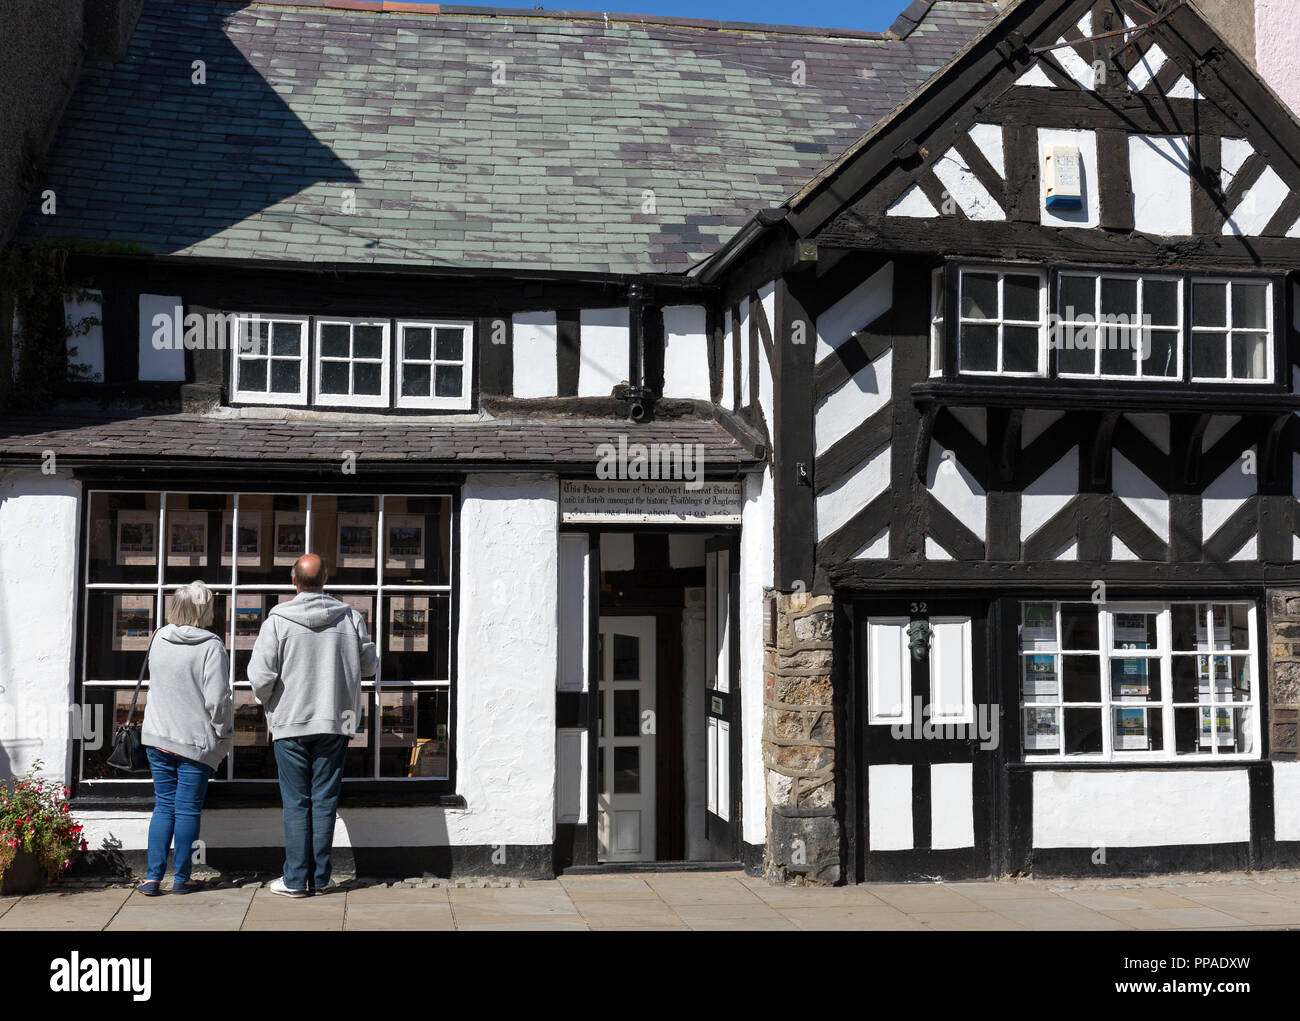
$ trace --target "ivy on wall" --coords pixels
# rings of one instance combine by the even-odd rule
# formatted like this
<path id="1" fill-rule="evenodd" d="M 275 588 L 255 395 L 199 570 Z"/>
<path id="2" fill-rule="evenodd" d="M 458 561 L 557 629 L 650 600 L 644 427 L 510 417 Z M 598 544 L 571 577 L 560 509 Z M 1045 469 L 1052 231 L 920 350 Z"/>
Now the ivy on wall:
<path id="1" fill-rule="evenodd" d="M 28 409 L 48 406 L 60 396 L 66 382 L 98 381 L 89 364 L 77 361 L 77 350 L 73 338 L 84 335 L 101 322 L 97 316 L 86 316 L 74 322 L 65 315 L 65 301 L 81 301 L 89 294 L 84 287 L 69 284 L 65 274 L 69 249 L 49 246 L 27 247 L 12 246 L 0 254 L 0 363 L 9 369 L 0 373 L 0 408 Z"/>

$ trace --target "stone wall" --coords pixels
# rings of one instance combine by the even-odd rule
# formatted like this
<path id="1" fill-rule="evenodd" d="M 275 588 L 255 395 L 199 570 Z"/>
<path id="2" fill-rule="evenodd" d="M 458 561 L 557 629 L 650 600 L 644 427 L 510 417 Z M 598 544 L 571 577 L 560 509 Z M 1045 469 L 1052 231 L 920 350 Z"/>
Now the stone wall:
<path id="1" fill-rule="evenodd" d="M 768 852 L 765 864 L 765 877 L 774 884 L 834 884 L 841 877 L 840 840 L 834 775 L 836 728 L 831 677 L 833 608 L 831 597 L 802 593 L 772 593 L 777 605 L 775 640 L 765 646 L 763 744 L 767 794 Z"/>
<path id="2" fill-rule="evenodd" d="M 1268 654 L 1263 659 L 1267 690 L 1270 758 L 1276 761 L 1295 761 L 1300 759 L 1300 736 L 1297 729 L 1300 724 L 1300 590 L 1270 590 L 1267 601 L 1267 616 Z"/>

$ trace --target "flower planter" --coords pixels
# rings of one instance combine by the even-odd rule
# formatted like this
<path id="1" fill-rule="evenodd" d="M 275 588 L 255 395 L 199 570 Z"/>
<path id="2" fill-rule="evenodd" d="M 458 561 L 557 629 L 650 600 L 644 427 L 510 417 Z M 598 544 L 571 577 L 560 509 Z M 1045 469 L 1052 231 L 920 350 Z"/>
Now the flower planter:
<path id="1" fill-rule="evenodd" d="M 0 878 L 0 896 L 15 896 L 33 893 L 46 885 L 47 876 L 38 856 L 19 848 L 13 861 Z"/>

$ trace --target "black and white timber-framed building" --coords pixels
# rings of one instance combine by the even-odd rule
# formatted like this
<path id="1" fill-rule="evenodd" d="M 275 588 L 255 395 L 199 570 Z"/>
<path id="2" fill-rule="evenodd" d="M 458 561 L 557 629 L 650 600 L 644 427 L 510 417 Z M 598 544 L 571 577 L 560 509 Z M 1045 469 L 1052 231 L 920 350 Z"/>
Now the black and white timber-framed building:
<path id="1" fill-rule="evenodd" d="M 0 667 L 17 731 L 0 737 L 12 771 L 36 756 L 59 766 L 95 839 L 140 854 L 148 821 L 149 785 L 111 777 L 91 737 L 32 727 L 75 704 L 116 717 L 170 587 L 200 576 L 220 592 L 240 720 L 235 751 L 210 789 L 204 828 L 214 866 L 274 865 L 279 819 L 267 733 L 243 678 L 252 628 L 287 591 L 287 564 L 308 545 L 332 564 L 334 590 L 369 614 L 384 660 L 350 755 L 340 831 L 359 871 L 542 875 L 627 862 L 739 861 L 779 882 L 1265 868 L 1300 860 L 1300 348 L 1300 124 L 1190 3 L 1155 21 L 1123 0 L 913 3 L 887 35 L 627 18 L 348 4 L 147 0 L 126 61 L 88 65 L 15 243 L 65 251 L 68 315 L 94 317 L 75 354 L 96 381 L 70 383 L 54 408 L 0 414 Z M 215 323 L 230 328 L 228 345 L 185 345 Z M 18 351 L 22 322 L 0 344 Z"/>

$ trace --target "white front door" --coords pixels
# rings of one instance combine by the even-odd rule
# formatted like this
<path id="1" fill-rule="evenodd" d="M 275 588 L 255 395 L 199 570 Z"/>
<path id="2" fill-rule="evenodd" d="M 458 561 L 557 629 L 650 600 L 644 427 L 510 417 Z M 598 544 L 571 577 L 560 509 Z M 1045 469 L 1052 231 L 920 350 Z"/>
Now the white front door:
<path id="1" fill-rule="evenodd" d="M 655 698 L 656 694 L 655 617 L 600 617 L 600 669 L 598 683 L 597 799 L 599 861 L 650 861 L 655 859 Z"/>

